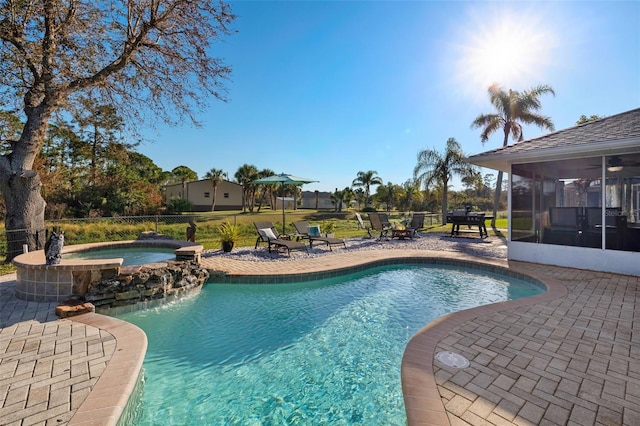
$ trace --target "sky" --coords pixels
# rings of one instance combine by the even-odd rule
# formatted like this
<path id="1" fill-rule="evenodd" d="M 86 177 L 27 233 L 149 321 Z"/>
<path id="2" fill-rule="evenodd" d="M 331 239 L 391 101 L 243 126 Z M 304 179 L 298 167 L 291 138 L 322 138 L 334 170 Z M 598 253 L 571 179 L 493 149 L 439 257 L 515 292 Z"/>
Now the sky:
<path id="1" fill-rule="evenodd" d="M 402 184 L 412 178 L 418 152 L 427 148 L 443 152 L 448 138 L 454 137 L 468 156 L 501 147 L 503 135 L 499 131 L 483 146 L 479 129 L 471 129 L 470 124 L 481 113 L 494 113 L 486 91 L 494 81 L 505 88 L 522 91 L 541 84 L 549 84 L 557 94 L 541 96 L 542 114 L 551 117 L 557 131 L 574 125 L 582 114 L 608 116 L 640 107 L 640 1 L 477 2 L 453 1 L 230 1 L 233 12 L 238 16 L 232 27 L 235 32 L 212 46 L 211 53 L 232 67 L 232 75 L 226 83 L 228 102 L 211 101 L 210 107 L 197 116 L 203 126 L 196 128 L 189 123 L 176 127 L 157 126 L 142 131 L 148 141 L 138 148 L 165 171 L 184 165 L 194 170 L 201 179 L 211 168 L 222 169 L 231 178 L 244 163 L 319 181 L 303 186 L 303 190 L 331 191 L 351 186 L 359 171 L 375 170 L 384 183 Z M 525 140 L 549 133 L 536 127 L 523 127 Z M 483 174 L 496 172 L 484 168 Z"/>

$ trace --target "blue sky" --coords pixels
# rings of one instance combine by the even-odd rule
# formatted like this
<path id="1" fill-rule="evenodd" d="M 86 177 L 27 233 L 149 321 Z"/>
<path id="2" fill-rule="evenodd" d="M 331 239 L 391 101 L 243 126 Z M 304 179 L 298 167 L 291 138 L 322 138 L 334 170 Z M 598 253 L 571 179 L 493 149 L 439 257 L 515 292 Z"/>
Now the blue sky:
<path id="1" fill-rule="evenodd" d="M 469 128 L 477 114 L 493 112 L 487 94 L 487 86 L 494 81 L 519 91 L 540 84 L 551 84 L 557 95 L 542 97 L 543 113 L 551 117 L 557 130 L 573 126 L 581 114 L 611 115 L 640 107 L 640 1 L 494 2 L 380 1 L 230 1 L 237 18 L 233 28 L 239 31 L 213 46 L 213 53 L 234 69 L 227 84 L 229 103 L 213 102 L 199 117 L 203 127 L 185 126 L 170 128 L 160 125 L 143 133 L 154 142 L 142 145 L 139 150 L 166 171 L 185 164 L 202 176 L 212 168 L 223 169 L 231 177 L 243 163 L 314 179 L 320 182 L 303 186 L 304 190 L 330 191 L 350 186 L 358 171 L 375 170 L 384 182 L 401 184 L 412 177 L 418 151 L 428 148 L 443 151 L 447 139 L 454 136 L 468 155 L 499 147 L 503 137 L 496 133 L 484 147 L 480 141 L 480 131 Z M 536 137 L 547 132 L 534 127 L 524 129 L 525 138 Z"/>

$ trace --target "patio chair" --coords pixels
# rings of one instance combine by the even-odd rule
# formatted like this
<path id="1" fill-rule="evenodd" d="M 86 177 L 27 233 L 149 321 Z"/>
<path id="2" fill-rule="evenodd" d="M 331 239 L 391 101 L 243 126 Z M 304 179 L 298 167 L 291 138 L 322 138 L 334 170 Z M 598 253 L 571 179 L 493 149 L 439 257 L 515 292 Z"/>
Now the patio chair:
<path id="1" fill-rule="evenodd" d="M 262 221 L 253 223 L 258 233 L 258 237 L 254 248 L 257 249 L 259 244 L 263 242 L 267 243 L 269 252 L 270 254 L 273 247 L 286 249 L 289 256 L 292 249 L 293 250 L 300 250 L 304 249 L 308 254 L 308 249 L 307 245 L 301 242 L 291 240 L 289 236 L 279 234 L 277 230 L 271 222 Z"/>
<path id="2" fill-rule="evenodd" d="M 378 215 L 383 226 L 385 227 L 392 228 L 393 226 L 389 219 L 388 214 L 386 213 L 378 213 Z"/>
<path id="3" fill-rule="evenodd" d="M 386 214 L 373 213 L 369 213 L 368 215 L 371 225 L 371 229 L 377 232 L 380 232 L 380 237 L 379 235 L 378 240 L 382 240 L 383 237 L 387 237 L 389 231 L 392 229 Z M 383 218 L 386 218 L 386 221 L 382 221 L 380 216 L 383 216 Z"/>
<path id="4" fill-rule="evenodd" d="M 369 238 L 370 238 L 374 237 L 371 234 L 371 227 L 365 225 L 362 218 L 360 214 L 356 212 L 355 214 L 357 222 L 358 222 L 358 229 L 363 229 L 367 231 Z"/>
<path id="5" fill-rule="evenodd" d="M 425 214 L 423 213 L 414 213 L 411 220 L 410 224 L 407 227 L 407 229 L 412 231 L 412 235 L 416 237 L 419 237 L 418 232 L 419 231 L 424 228 L 424 224 Z"/>
<path id="6" fill-rule="evenodd" d="M 346 244 L 344 240 L 339 238 L 322 237 L 319 232 L 319 227 L 313 227 L 317 231 L 317 235 L 309 231 L 313 230 L 309 223 L 305 221 L 297 221 L 293 223 L 296 233 L 292 236 L 296 237 L 296 241 L 303 239 L 308 239 L 310 242 L 310 248 L 312 248 L 314 242 L 324 242 L 330 249 L 332 252 L 332 245 L 343 245 L 346 249 Z"/>

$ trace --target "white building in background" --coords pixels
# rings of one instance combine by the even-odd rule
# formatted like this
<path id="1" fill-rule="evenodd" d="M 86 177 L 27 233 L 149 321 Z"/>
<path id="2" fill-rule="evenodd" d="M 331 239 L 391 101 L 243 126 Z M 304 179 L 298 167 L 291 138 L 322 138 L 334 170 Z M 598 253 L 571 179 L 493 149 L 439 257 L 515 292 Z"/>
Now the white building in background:
<path id="1" fill-rule="evenodd" d="M 192 203 L 194 211 L 211 211 L 211 207 L 213 194 L 213 186 L 210 179 L 204 179 L 200 180 L 187 182 L 184 185 L 180 183 L 168 185 L 166 186 L 165 201 L 168 206 L 172 198 L 185 199 Z M 236 210 L 242 210 L 242 186 L 234 182 L 223 180 L 217 187 L 215 211 Z"/>

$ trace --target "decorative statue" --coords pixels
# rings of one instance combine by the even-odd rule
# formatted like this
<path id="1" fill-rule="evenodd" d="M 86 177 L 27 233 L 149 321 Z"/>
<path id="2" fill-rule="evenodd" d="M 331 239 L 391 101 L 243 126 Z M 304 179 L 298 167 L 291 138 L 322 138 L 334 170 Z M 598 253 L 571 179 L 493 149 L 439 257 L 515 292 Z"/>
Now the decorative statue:
<path id="1" fill-rule="evenodd" d="M 64 233 L 54 226 L 52 233 L 48 237 L 44 247 L 45 253 L 46 265 L 55 265 L 61 263 L 61 255 L 62 249 L 64 245 Z"/>
<path id="2" fill-rule="evenodd" d="M 195 242 L 195 237 L 197 225 L 193 222 L 193 219 L 189 219 L 189 223 L 190 225 L 186 230 L 187 241 L 191 242 Z"/>

